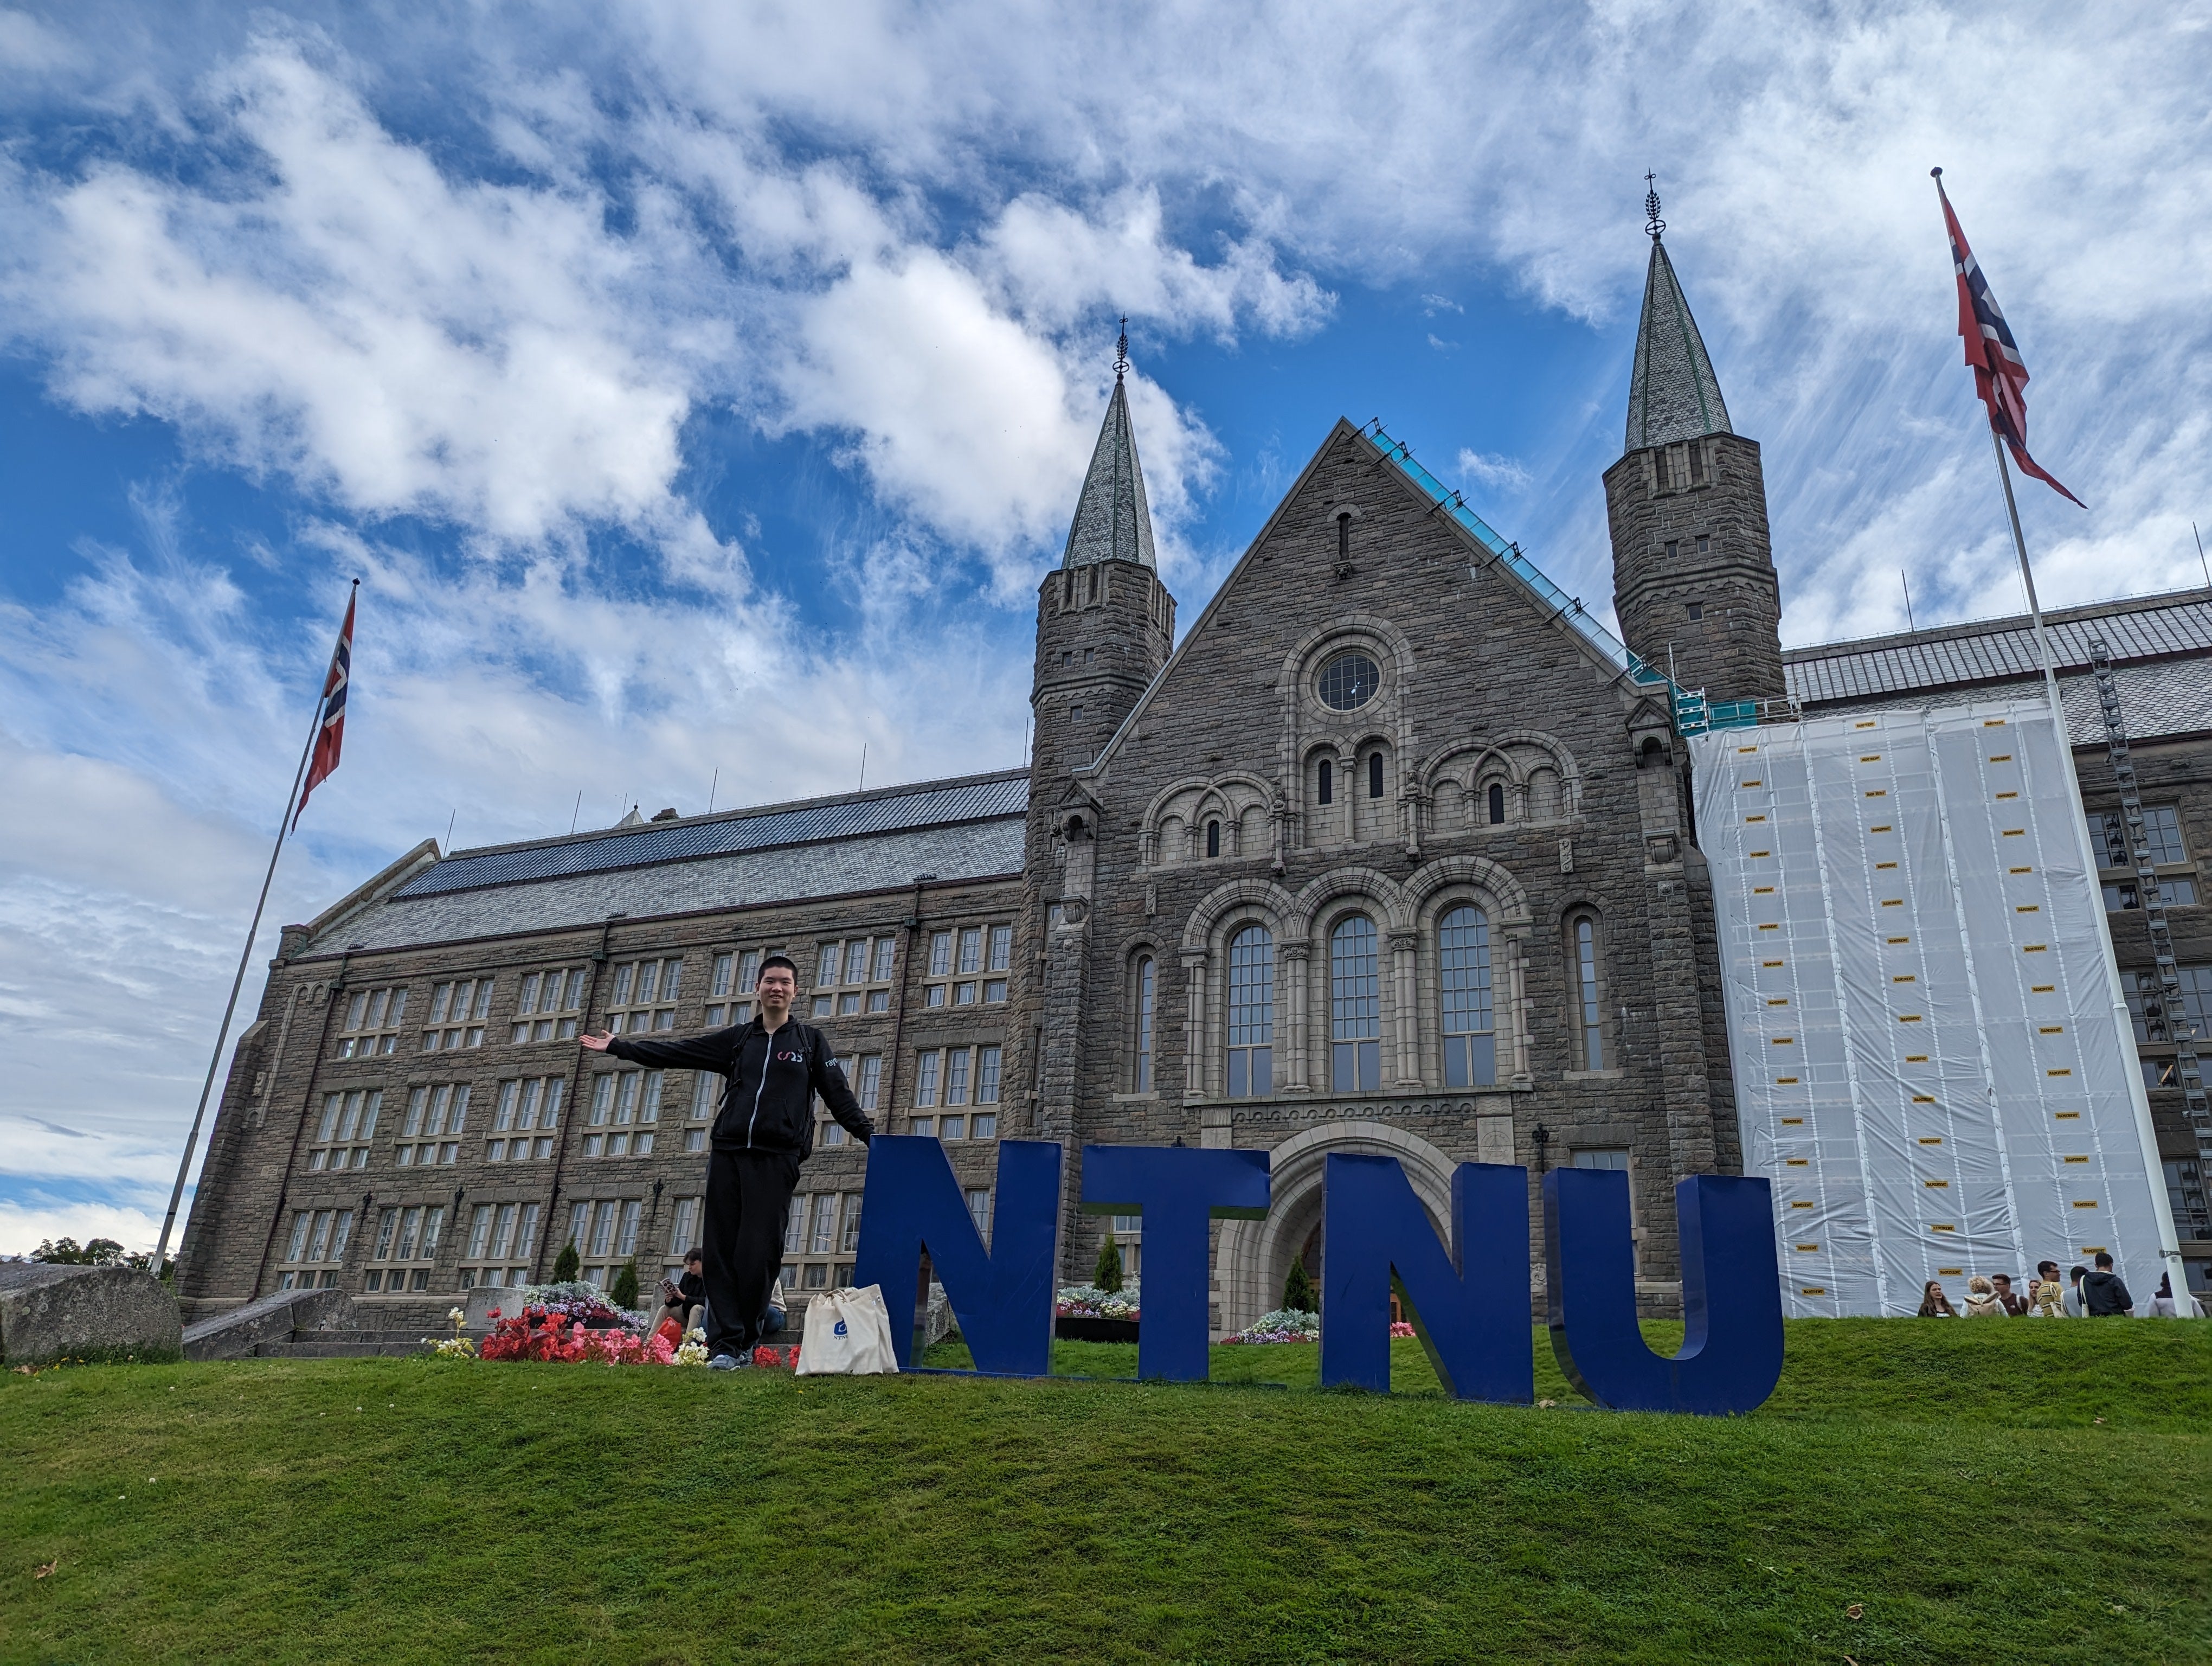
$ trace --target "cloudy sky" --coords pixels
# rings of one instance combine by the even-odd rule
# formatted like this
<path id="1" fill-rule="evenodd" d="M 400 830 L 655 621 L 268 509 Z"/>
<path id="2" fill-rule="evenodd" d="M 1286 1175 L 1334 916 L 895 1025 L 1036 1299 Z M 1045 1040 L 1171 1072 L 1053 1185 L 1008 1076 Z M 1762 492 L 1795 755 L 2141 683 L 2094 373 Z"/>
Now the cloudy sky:
<path id="1" fill-rule="evenodd" d="M 1938 162 L 2033 368 L 2033 443 L 2089 512 L 2031 487 L 2022 508 L 2049 600 L 2203 583 L 2190 521 L 2212 524 L 2212 8 L 1790 3 L 973 5 L 111 5 L 0 9 L 0 1253 L 61 1231 L 150 1243 L 348 580 L 363 580 L 347 755 L 280 871 L 263 946 L 426 836 L 465 845 L 610 824 L 630 803 L 686 810 L 811 793 L 875 783 L 1018 763 L 1023 755 L 1032 590 L 1059 548 L 1109 382 L 1115 318 L 1128 314 L 1137 425 L 1167 578 L 1191 617 L 1336 416 L 1380 417 L 1571 591 L 1609 592 L 1599 472 L 1620 451 L 1649 167 L 1738 429 L 1763 442 L 1790 642 L 1901 627 L 1905 571 L 1921 624 L 2019 607 L 1984 429 L 1957 354 L 1950 277 L 1928 168 Z"/>

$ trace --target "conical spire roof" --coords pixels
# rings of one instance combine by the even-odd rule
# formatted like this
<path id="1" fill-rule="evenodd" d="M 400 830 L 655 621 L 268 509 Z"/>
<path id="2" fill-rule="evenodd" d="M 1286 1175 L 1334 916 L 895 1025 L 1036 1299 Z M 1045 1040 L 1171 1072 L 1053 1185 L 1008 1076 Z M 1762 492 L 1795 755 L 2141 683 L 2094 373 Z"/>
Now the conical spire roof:
<path id="1" fill-rule="evenodd" d="M 1079 499 L 1063 557 L 1063 569 L 1120 558 L 1157 569 L 1148 504 L 1132 429 L 1124 385 L 1118 374 L 1102 429 Z"/>
<path id="2" fill-rule="evenodd" d="M 1716 374 L 1662 242 L 1655 234 L 1636 348 L 1631 386 L 1625 450 L 1632 452 L 1712 434 L 1733 432 Z"/>

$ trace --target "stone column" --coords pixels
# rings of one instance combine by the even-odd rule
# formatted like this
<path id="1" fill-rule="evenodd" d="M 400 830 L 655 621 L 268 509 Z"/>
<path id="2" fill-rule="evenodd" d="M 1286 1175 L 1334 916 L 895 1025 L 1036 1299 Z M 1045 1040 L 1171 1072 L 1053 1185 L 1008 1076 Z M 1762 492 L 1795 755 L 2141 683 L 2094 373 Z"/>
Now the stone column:
<path id="1" fill-rule="evenodd" d="M 1184 1097 L 1188 1102 L 1206 1098 L 1210 1065 L 1206 1043 L 1205 988 L 1209 958 L 1206 950 L 1186 950 L 1181 954 L 1186 978 L 1187 1000 Z"/>
<path id="2" fill-rule="evenodd" d="M 1421 1085 L 1418 1045 L 1416 953 L 1418 933 L 1411 929 L 1395 929 L 1389 933 L 1394 975 L 1394 1000 L 1393 1020 L 1396 1052 L 1395 1086 L 1418 1090 Z"/>
<path id="3" fill-rule="evenodd" d="M 1356 754 L 1340 751 L 1337 756 L 1336 772 L 1340 798 L 1340 842 L 1348 845 L 1358 842 L 1358 811 L 1360 793 L 1365 784 L 1358 778 Z"/>
<path id="4" fill-rule="evenodd" d="M 1285 939 L 1280 945 L 1287 1002 L 1286 1049 L 1287 1079 L 1279 1091 L 1291 1095 L 1311 1092 L 1309 1018 L 1311 944 L 1310 939 Z"/>
<path id="5" fill-rule="evenodd" d="M 1508 930 L 1506 936 L 1506 999 L 1503 1005 L 1510 1029 L 1507 1080 L 1513 1085 L 1527 1085 L 1532 1079 L 1530 1037 L 1533 1016 L 1528 992 L 1527 964 L 1528 929 L 1525 925 Z"/>

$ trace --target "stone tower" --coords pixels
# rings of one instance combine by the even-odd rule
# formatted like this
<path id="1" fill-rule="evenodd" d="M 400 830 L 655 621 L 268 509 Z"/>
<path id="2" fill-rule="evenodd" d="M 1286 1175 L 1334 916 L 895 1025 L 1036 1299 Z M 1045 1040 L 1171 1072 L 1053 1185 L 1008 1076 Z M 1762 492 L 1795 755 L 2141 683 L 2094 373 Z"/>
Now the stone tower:
<path id="1" fill-rule="evenodd" d="M 1037 979 L 1035 1130 L 1047 1137 L 1071 1138 L 1085 1006 L 1086 952 L 1098 826 L 1098 806 L 1074 773 L 1094 760 L 1166 661 L 1173 647 L 1176 603 L 1158 578 L 1148 505 L 1128 412 L 1125 334 L 1116 362 L 1116 381 L 1078 502 L 1061 562 L 1039 586 L 1036 639 L 1024 933 L 1034 952 L 1024 958 Z"/>
<path id="2" fill-rule="evenodd" d="M 1615 610 L 1628 647 L 1687 690 L 1703 690 L 1712 702 L 1779 698 L 1785 692 L 1778 634 L 1779 603 L 1759 446 L 1734 432 L 1711 361 L 1662 243 L 1656 197 L 1650 199 L 1652 246 L 1632 369 L 1624 455 L 1604 474 L 1615 576 Z"/>

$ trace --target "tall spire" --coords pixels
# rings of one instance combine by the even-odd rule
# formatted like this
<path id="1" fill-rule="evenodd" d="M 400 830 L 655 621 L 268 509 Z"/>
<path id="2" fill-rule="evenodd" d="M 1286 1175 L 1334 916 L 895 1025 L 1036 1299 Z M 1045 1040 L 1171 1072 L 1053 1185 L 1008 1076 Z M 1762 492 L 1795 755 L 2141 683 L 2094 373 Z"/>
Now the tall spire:
<path id="1" fill-rule="evenodd" d="M 1664 225 L 1655 186 L 1646 196 L 1647 228 L 1652 245 L 1632 376 L 1625 450 L 1629 453 L 1709 435 L 1734 433 L 1711 361 L 1663 245 Z"/>
<path id="2" fill-rule="evenodd" d="M 1117 348 L 1115 382 L 1093 456 L 1081 489 L 1063 557 L 1063 569 L 1114 560 L 1130 561 L 1157 569 L 1148 504 L 1130 422 L 1124 378 L 1127 368 L 1126 319 Z"/>

